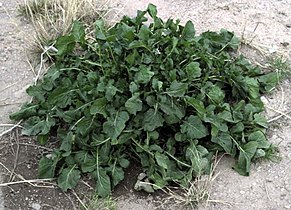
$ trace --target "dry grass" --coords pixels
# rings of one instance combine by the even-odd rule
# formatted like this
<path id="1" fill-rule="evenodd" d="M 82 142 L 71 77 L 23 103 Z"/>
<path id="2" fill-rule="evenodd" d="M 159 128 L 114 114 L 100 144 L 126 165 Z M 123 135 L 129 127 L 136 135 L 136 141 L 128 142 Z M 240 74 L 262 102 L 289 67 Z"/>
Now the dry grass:
<path id="1" fill-rule="evenodd" d="M 216 168 L 218 164 L 224 155 L 217 159 L 217 153 L 215 159 L 211 167 L 209 175 L 201 175 L 197 177 L 192 180 L 189 180 L 189 186 L 187 187 L 180 186 L 176 187 L 167 187 L 164 189 L 156 185 L 146 182 L 141 182 L 144 184 L 152 185 L 153 188 L 159 189 L 167 195 L 159 203 L 159 208 L 163 209 L 169 206 L 174 207 L 170 209 L 176 208 L 180 210 L 182 206 L 184 210 L 185 209 L 196 209 L 197 206 L 205 205 L 206 207 L 210 203 L 219 203 L 227 205 L 232 205 L 233 203 L 225 201 L 211 199 L 212 190 L 212 186 L 217 177 L 220 173 L 216 173 Z"/>
<path id="2" fill-rule="evenodd" d="M 194 210 L 196 206 L 205 202 L 211 202 L 210 199 L 211 192 L 213 183 L 219 174 L 215 171 L 218 164 L 221 159 L 221 157 L 218 161 L 217 158 L 212 165 L 210 172 L 208 175 L 202 175 L 197 177 L 193 180 L 189 180 L 189 187 L 182 187 L 182 186 L 176 190 L 173 190 L 169 189 L 169 193 L 168 191 L 169 197 L 166 199 L 172 200 L 175 206 L 182 206 L 186 208 L 189 207 Z"/>
<path id="3" fill-rule="evenodd" d="M 53 43 L 50 43 L 58 37 L 69 33 L 73 22 L 76 21 L 80 21 L 89 27 L 96 19 L 102 18 L 108 8 L 109 2 L 108 0 L 24 0 L 24 2 L 19 8 L 19 13 L 30 21 L 35 31 L 35 36 L 33 42 L 34 47 L 31 47 L 33 51 L 37 50 L 43 52 Z"/>

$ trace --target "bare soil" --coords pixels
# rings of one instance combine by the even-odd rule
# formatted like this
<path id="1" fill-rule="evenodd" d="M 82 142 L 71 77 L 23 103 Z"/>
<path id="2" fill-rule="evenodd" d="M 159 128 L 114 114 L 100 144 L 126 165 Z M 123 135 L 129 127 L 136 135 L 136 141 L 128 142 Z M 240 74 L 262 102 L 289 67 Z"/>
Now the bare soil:
<path id="1" fill-rule="evenodd" d="M 195 0 L 151 0 L 129 0 L 125 1 L 111 0 L 112 8 L 119 8 L 111 13 L 114 22 L 123 14 L 134 16 L 137 9 L 145 9 L 148 3 L 151 2 L 158 6 L 158 15 L 165 19 L 169 17 L 180 19 L 183 24 L 190 19 L 195 23 L 197 33 L 209 30 L 219 30 L 223 28 L 233 31 L 253 48 L 242 49 L 243 53 L 258 64 L 264 66 L 266 62 L 265 57 L 278 53 L 291 59 L 291 0 L 260 0 L 256 1 L 246 0 Z M 198 209 L 271 210 L 291 209 L 291 117 L 281 115 L 291 111 L 291 86 L 289 80 L 285 80 L 271 95 L 266 95 L 263 100 L 266 106 L 266 115 L 270 122 L 269 137 L 270 141 L 278 146 L 282 160 L 280 162 L 264 161 L 253 163 L 250 177 L 243 177 L 232 170 L 233 160 L 224 156 L 217 167 L 215 172 L 218 176 L 213 182 L 208 201 L 198 205 Z M 39 159 L 43 154 L 47 154 L 54 145 L 43 147 L 38 146 L 34 139 L 20 136 L 17 129 L 0 139 L 0 167 L 1 171 L 0 182 L 0 207 L 8 210 L 27 209 L 43 210 L 48 209 L 82 209 L 80 200 L 84 202 L 90 200 L 93 185 L 89 177 L 84 177 L 84 181 L 79 184 L 75 192 L 64 193 L 55 186 L 53 182 L 43 183 L 37 182 L 37 164 Z M 28 100 L 25 90 L 27 86 L 33 82 L 34 74 L 27 62 L 26 53 L 28 38 L 32 35 L 32 30 L 29 24 L 17 16 L 17 5 L 22 1 L 12 0 L 8 1 L 0 0 L 0 9 L 0 117 L 1 130 L 9 128 L 9 114 L 17 110 L 22 103 Z M 165 203 L 167 196 L 161 192 L 153 195 L 133 192 L 133 187 L 139 171 L 139 166 L 133 166 L 127 173 L 127 177 L 121 185 L 114 191 L 113 196 L 116 201 L 118 210 L 188 209 L 178 203 Z M 17 184 L 7 184 L 16 181 L 24 182 Z M 1 194 L 4 199 L 4 204 L 2 203 Z"/>

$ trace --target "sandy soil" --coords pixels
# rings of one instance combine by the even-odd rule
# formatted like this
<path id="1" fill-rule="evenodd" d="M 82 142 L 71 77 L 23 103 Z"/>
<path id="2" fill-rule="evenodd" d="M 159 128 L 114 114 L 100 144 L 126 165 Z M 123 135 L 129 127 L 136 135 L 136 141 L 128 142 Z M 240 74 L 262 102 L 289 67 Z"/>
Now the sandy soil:
<path id="1" fill-rule="evenodd" d="M 206 30 L 217 30 L 223 28 L 233 31 L 239 36 L 256 46 L 261 46 L 265 53 L 282 53 L 291 59 L 291 0 L 278 0 L 274 1 L 264 0 L 253 1 L 249 0 L 225 0 L 221 1 L 213 0 L 151 0 L 132 0 L 122 1 L 112 0 L 112 7 L 117 8 L 124 13 L 132 16 L 136 14 L 136 9 L 145 9 L 148 3 L 151 2 L 157 5 L 159 16 L 165 19 L 169 17 L 181 19 L 182 24 L 190 19 L 195 23 L 197 34 Z M 242 177 L 230 168 L 234 162 L 226 157 L 221 160 L 216 170 L 218 176 L 213 183 L 209 200 L 214 201 L 202 204 L 197 208 L 202 209 L 272 210 L 291 209 L 291 118 L 282 117 L 270 123 L 269 136 L 271 142 L 278 144 L 282 161 L 275 163 L 266 161 L 253 163 L 250 177 Z M 10 127 L 2 125 L 9 123 L 8 115 L 17 109 L 19 105 L 28 99 L 25 93 L 25 89 L 33 80 L 34 75 L 26 61 L 25 50 L 27 46 L 26 40 L 31 33 L 31 29 L 28 24 L 17 16 L 17 4 L 22 1 L 12 0 L 8 1 L 0 0 L 0 88 L 0 119 L 1 129 Z M 72 193 L 64 194 L 58 189 L 51 185 L 44 185 L 53 189 L 40 186 L 32 186 L 28 184 L 21 184 L 0 188 L 0 195 L 4 196 L 6 209 L 78 209 L 78 202 Z M 1 166 L 4 182 L 19 180 L 16 175 L 20 175 L 25 179 L 37 179 L 37 159 L 46 151 L 37 146 L 34 140 L 18 136 L 16 131 L 0 139 L 0 162 L 8 168 L 9 172 Z M 125 210 L 168 209 L 186 209 L 181 205 L 177 207 L 172 204 L 165 207 L 160 206 L 161 202 L 165 195 L 146 195 L 132 192 L 133 175 L 129 174 L 130 180 L 126 180 L 116 191 L 117 199 L 117 209 Z M 280 115 L 277 111 L 285 113 L 291 110 L 291 90 L 290 81 L 285 81 L 273 94 L 265 97 L 264 101 L 267 106 L 266 111 L 267 118 L 271 120 Z M 77 192 L 81 199 L 88 198 L 87 187 L 81 183 Z M 260 63 L 264 64 L 262 59 L 255 59 Z M 11 171 L 16 172 L 12 177 Z M 121 11 L 117 16 L 123 15 Z M 249 53 L 249 57 L 254 57 Z"/>

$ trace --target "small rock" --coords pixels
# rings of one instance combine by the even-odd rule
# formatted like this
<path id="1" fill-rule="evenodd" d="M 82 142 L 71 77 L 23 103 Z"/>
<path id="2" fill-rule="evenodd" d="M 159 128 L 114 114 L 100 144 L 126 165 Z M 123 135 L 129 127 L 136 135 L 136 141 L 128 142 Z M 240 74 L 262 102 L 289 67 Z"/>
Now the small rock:
<path id="1" fill-rule="evenodd" d="M 49 160 L 52 156 L 52 154 L 48 154 L 47 153 L 46 158 L 49 158 Z"/>
<path id="2" fill-rule="evenodd" d="M 35 210 L 40 210 L 41 209 L 41 205 L 37 203 L 34 203 L 30 206 Z"/>
<path id="3" fill-rule="evenodd" d="M 279 196 L 284 197 L 288 194 L 284 193 L 283 193 Z"/>
<path id="4" fill-rule="evenodd" d="M 287 42 L 283 42 L 280 44 L 284 47 L 290 46 L 289 45 L 289 43 Z"/>
<path id="5" fill-rule="evenodd" d="M 154 191 L 153 186 L 152 188 L 152 184 L 151 186 L 150 183 L 146 181 L 144 182 L 143 182 L 139 180 L 137 180 L 136 185 L 135 183 L 134 189 L 138 191 L 143 190 L 149 193 L 153 193 Z"/>
<path id="6" fill-rule="evenodd" d="M 245 191 L 241 190 L 240 193 L 241 194 L 245 194 Z"/>
<path id="7" fill-rule="evenodd" d="M 138 176 L 138 180 L 144 180 L 142 179 L 146 178 L 146 174 L 144 173 L 140 173 Z"/>
<path id="8" fill-rule="evenodd" d="M 286 209 L 290 209 L 291 207 L 290 205 L 287 205 L 283 207 Z"/>
<path id="9" fill-rule="evenodd" d="M 287 29 L 288 28 L 291 28 L 291 22 L 290 24 L 286 24 Z"/>

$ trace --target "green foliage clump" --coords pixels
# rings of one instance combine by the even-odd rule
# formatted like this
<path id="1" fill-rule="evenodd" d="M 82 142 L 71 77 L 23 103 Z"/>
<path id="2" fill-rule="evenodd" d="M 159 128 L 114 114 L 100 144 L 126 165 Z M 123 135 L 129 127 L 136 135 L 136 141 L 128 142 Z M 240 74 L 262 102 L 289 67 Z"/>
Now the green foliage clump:
<path id="1" fill-rule="evenodd" d="M 150 3 L 146 11 L 138 11 L 136 18 L 125 17 L 111 29 L 106 29 L 103 22 L 99 20 L 95 22 L 96 31 L 94 40 L 88 40 L 83 26 L 76 21 L 69 35 L 59 37 L 56 41 L 57 54 L 52 55 L 55 61 L 41 81 L 27 89 L 27 93 L 34 98 L 33 102 L 24 105 L 20 111 L 11 115 L 12 120 L 25 120 L 23 135 L 37 135 L 40 143 L 45 144 L 52 133 L 56 133 L 60 146 L 54 150 L 50 158 L 44 156 L 39 163 L 39 174 L 41 178 L 58 177 L 58 185 L 64 190 L 75 187 L 82 174 L 90 174 L 96 181 L 96 190 L 98 195 L 107 196 L 114 187 L 124 179 L 124 171 L 129 165 L 133 157 L 137 157 L 150 182 L 154 184 L 153 189 L 162 188 L 174 182 L 186 188 L 194 177 L 208 172 L 213 154 L 218 151 L 226 153 L 236 159 L 235 170 L 243 175 L 249 175 L 251 160 L 265 156 L 270 145 L 265 136 L 267 125 L 266 119 L 261 114 L 264 108 L 260 95 L 278 84 L 278 75 L 274 73 L 265 74 L 257 67 L 252 66 L 243 56 L 234 56 L 240 42 L 231 32 L 223 30 L 219 33 L 209 31 L 196 36 L 193 23 L 189 21 L 183 26 L 169 18 L 166 22 L 157 17 L 156 7 Z M 148 23 L 147 14 L 154 22 Z"/>

